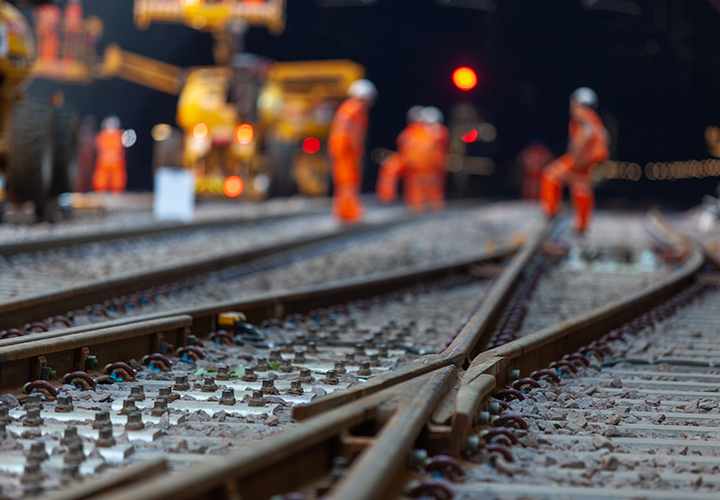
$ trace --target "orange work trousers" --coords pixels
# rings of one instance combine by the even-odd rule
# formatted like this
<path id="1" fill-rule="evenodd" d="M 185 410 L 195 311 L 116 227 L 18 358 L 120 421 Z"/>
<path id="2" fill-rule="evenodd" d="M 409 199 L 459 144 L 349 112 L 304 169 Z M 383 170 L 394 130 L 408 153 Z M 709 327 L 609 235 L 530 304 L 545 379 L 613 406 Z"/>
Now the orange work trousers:
<path id="1" fill-rule="evenodd" d="M 127 175 L 124 166 L 112 165 L 107 165 L 99 163 L 98 164 L 93 174 L 92 181 L 93 189 L 96 191 L 107 191 L 120 192 L 125 190 L 127 179 Z"/>
<path id="2" fill-rule="evenodd" d="M 345 154 L 334 157 L 333 177 L 334 181 L 333 212 L 334 217 L 344 223 L 353 223 L 358 221 L 364 216 L 364 211 L 360 196 L 361 189 L 360 178 L 360 156 Z"/>
<path id="3" fill-rule="evenodd" d="M 575 215 L 575 229 L 581 234 L 587 229 L 594 207 L 594 198 L 591 174 L 591 169 L 595 164 L 577 165 L 574 155 L 566 154 L 552 162 L 546 167 L 542 174 L 540 190 L 541 206 L 545 214 L 550 217 L 557 215 L 562 196 L 562 188 L 566 183 L 569 187 Z"/>
<path id="4" fill-rule="evenodd" d="M 440 211 L 444 209 L 444 180 L 440 175 L 424 174 L 415 174 L 409 173 L 404 178 L 404 200 L 410 211 L 418 213 L 428 210 Z"/>

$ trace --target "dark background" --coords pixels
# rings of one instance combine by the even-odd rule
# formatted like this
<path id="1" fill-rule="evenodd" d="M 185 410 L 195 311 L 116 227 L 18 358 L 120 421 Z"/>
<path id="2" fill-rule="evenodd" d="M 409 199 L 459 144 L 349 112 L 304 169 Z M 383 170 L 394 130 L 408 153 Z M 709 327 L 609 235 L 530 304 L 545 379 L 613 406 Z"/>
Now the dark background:
<path id="1" fill-rule="evenodd" d="M 614 138 L 614 159 L 640 163 L 708 158 L 703 132 L 708 125 L 720 125 L 720 13 L 712 0 L 301 0 L 289 0 L 285 33 L 275 37 L 262 28 L 250 28 L 245 38 L 246 50 L 280 61 L 345 58 L 362 63 L 381 94 L 371 114 L 367 151 L 377 146 L 394 148 L 395 138 L 404 125 L 404 114 L 412 104 L 434 105 L 447 113 L 454 102 L 469 100 L 497 127 L 498 137 L 490 152 L 497 164 L 496 175 L 475 182 L 475 194 L 502 196 L 517 195 L 512 173 L 517 152 L 536 134 L 542 134 L 555 154 L 562 154 L 566 139 L 569 93 L 582 84 L 596 90 L 600 99 L 599 110 Z M 100 119 L 109 113 L 119 114 L 124 127 L 137 129 L 139 141 L 128 153 L 129 189 L 150 189 L 151 127 L 159 122 L 174 123 L 176 98 L 116 79 L 81 87 L 61 86 L 68 100 L 84 113 L 92 113 Z M 182 26 L 154 25 L 142 33 L 133 26 L 131 0 L 84 0 L 85 13 L 100 16 L 106 24 L 102 43 L 117 42 L 125 49 L 181 66 L 211 64 L 212 37 Z M 696 203 L 704 193 L 713 193 L 718 179 L 650 182 L 644 178 L 638 182 L 615 180 L 598 187 L 599 199 L 629 199 L 668 203 Z M 449 74 L 459 65 L 472 66 L 479 74 L 480 84 L 468 93 L 453 87 Z M 43 98 L 59 86 L 53 82 L 35 81 L 29 93 Z M 377 166 L 366 161 L 366 189 L 372 189 Z"/>

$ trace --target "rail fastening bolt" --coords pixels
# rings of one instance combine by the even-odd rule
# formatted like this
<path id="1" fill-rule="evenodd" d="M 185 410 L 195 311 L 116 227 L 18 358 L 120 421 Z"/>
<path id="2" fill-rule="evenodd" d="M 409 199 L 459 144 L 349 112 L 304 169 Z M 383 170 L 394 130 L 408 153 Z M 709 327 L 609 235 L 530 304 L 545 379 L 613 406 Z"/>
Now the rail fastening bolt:
<path id="1" fill-rule="evenodd" d="M 305 363 L 306 361 L 305 352 L 303 349 L 299 349 L 295 351 L 293 362 L 298 363 Z"/>
<path id="2" fill-rule="evenodd" d="M 311 383 L 314 381 L 314 377 L 312 377 L 312 374 L 310 369 L 301 369 L 300 371 L 298 380 L 303 383 Z"/>
<path id="3" fill-rule="evenodd" d="M 220 365 L 219 364 L 218 369 L 216 376 L 215 375 L 216 380 L 229 380 L 230 378 L 229 367 L 228 365 Z"/>
<path id="4" fill-rule="evenodd" d="M 26 463 L 20 481 L 23 484 L 38 484 L 42 482 L 44 478 L 41 468 L 41 463 L 35 460 L 31 460 Z"/>
<path id="5" fill-rule="evenodd" d="M 261 393 L 268 395 L 276 395 L 280 393 L 275 387 L 273 379 L 263 379 L 262 382 Z"/>
<path id="6" fill-rule="evenodd" d="M 137 401 L 144 401 L 145 399 L 144 387 L 141 385 L 136 385 L 138 386 L 133 386 L 132 385 L 130 394 L 128 398 Z"/>
<path id="7" fill-rule="evenodd" d="M 64 430 L 64 434 L 59 443 L 64 446 L 69 446 L 73 443 L 78 441 L 82 441 L 78 434 L 77 427 L 73 426 L 69 426 Z"/>
<path id="8" fill-rule="evenodd" d="M 74 461 L 65 464 L 61 473 L 65 478 L 76 479 L 80 478 L 80 462 Z"/>
<path id="9" fill-rule="evenodd" d="M 373 354 L 369 356 L 369 362 L 371 367 L 375 367 L 380 366 L 380 362 L 378 354 Z"/>
<path id="10" fill-rule="evenodd" d="M 63 459 L 64 463 L 77 462 L 81 462 L 85 460 L 86 456 L 84 452 L 84 446 L 82 441 L 75 441 L 68 445 L 68 450 Z"/>
<path id="11" fill-rule="evenodd" d="M 302 384 L 300 380 L 292 380 L 291 383 L 290 387 L 287 391 L 288 394 L 292 395 L 296 395 L 298 396 L 303 394 L 304 393 L 304 389 L 302 388 Z"/>
<path id="12" fill-rule="evenodd" d="M 345 368 L 345 365 L 343 361 L 336 361 L 334 365 L 334 370 L 337 374 L 338 375 L 345 375 L 347 372 Z"/>
<path id="13" fill-rule="evenodd" d="M 249 399 L 247 403 L 248 407 L 261 407 L 266 405 L 267 401 L 265 400 L 261 391 L 253 391 L 252 395 Z"/>
<path id="14" fill-rule="evenodd" d="M 256 372 L 263 372 L 268 370 L 268 362 L 266 358 L 258 358 L 256 363 L 253 368 Z"/>
<path id="15" fill-rule="evenodd" d="M 269 362 L 272 363 L 282 363 L 282 361 L 281 350 L 275 349 L 274 349 L 270 351 Z"/>
<path id="16" fill-rule="evenodd" d="M 99 435 L 95 442 L 97 447 L 111 447 L 115 445 L 116 441 L 113 435 L 113 431 L 112 427 L 108 426 L 109 427 L 104 427 L 99 430 Z"/>
<path id="17" fill-rule="evenodd" d="M 37 427 L 43 425 L 43 419 L 41 416 L 41 411 L 38 406 L 34 406 L 27 409 L 25 418 L 23 422 L 23 426 Z"/>
<path id="18" fill-rule="evenodd" d="M 190 391 L 190 386 L 188 382 L 188 377 L 185 375 L 179 375 L 175 377 L 175 383 L 173 389 L 176 391 Z"/>
<path id="19" fill-rule="evenodd" d="M 360 367 L 357 372 L 357 375 L 362 377 L 369 376 L 372 374 L 370 366 L 370 362 L 362 362 Z"/>
<path id="20" fill-rule="evenodd" d="M 165 399 L 156 399 L 151 413 L 152 416 L 159 417 L 163 415 L 164 413 L 168 412 L 168 401 Z"/>
<path id="21" fill-rule="evenodd" d="M 317 342 L 313 340 L 309 340 L 307 344 L 307 352 L 310 353 L 317 353 L 318 351 L 317 346 Z"/>
<path id="22" fill-rule="evenodd" d="M 112 425 L 110 417 L 110 413 L 107 411 L 100 411 L 95 414 L 95 419 L 93 423 L 93 429 L 101 429 L 105 427 L 111 427 Z"/>
<path id="23" fill-rule="evenodd" d="M 119 413 L 122 415 L 128 415 L 134 412 L 138 412 L 138 408 L 136 406 L 135 401 L 134 399 L 127 399 L 123 400 L 123 406 Z"/>
<path id="24" fill-rule="evenodd" d="M 220 397 L 219 402 L 220 405 L 232 406 L 236 404 L 235 392 L 233 388 L 227 388 L 222 391 L 221 399 Z"/>
<path id="25" fill-rule="evenodd" d="M 42 409 L 43 407 L 41 395 L 37 393 L 32 393 L 27 396 L 25 403 L 25 408 L 28 409 L 31 407 L 36 406 Z"/>
<path id="26" fill-rule="evenodd" d="M 295 369 L 292 364 L 292 360 L 288 359 L 284 359 L 280 368 L 279 368 L 282 372 L 286 373 L 290 373 Z"/>
<path id="27" fill-rule="evenodd" d="M 328 370 L 324 379 L 322 379 L 322 382 L 329 385 L 337 385 L 339 382 L 337 376 L 337 372 L 334 370 Z"/>
<path id="28" fill-rule="evenodd" d="M 202 386 L 201 387 L 201 391 L 204 392 L 213 392 L 217 391 L 218 388 L 215 382 L 215 378 L 211 377 L 206 377 Z"/>
<path id="29" fill-rule="evenodd" d="M 28 462 L 33 461 L 41 462 L 47 460 L 49 456 L 46 450 L 46 446 L 45 442 L 41 441 L 37 441 L 32 443 L 27 457 Z"/>
<path id="30" fill-rule="evenodd" d="M 158 389 L 158 394 L 155 400 L 163 399 L 169 402 L 176 401 L 174 400 L 180 399 L 180 394 L 174 393 L 171 387 L 162 387 Z"/>
<path id="31" fill-rule="evenodd" d="M 127 415 L 127 422 L 125 425 L 125 430 L 132 431 L 141 430 L 145 428 L 145 426 L 143 422 L 141 413 L 136 411 Z"/>
<path id="32" fill-rule="evenodd" d="M 69 413 L 73 411 L 74 407 L 72 403 L 72 397 L 69 395 L 58 395 L 56 406 L 54 411 L 58 413 Z"/>

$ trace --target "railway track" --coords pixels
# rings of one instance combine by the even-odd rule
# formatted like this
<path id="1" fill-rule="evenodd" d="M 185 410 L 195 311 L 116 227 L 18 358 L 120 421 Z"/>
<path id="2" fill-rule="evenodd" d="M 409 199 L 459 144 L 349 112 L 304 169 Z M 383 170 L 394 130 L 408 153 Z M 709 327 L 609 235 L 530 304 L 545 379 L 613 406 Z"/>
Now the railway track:
<path id="1" fill-rule="evenodd" d="M 286 378 L 280 369 L 286 364 L 291 371 L 294 365 L 311 365 L 311 373 L 324 373 L 326 378 L 334 378 L 328 374 L 336 364 L 316 364 L 323 357 L 312 352 L 322 343 L 320 351 L 334 350 L 333 356 L 326 357 L 324 363 L 344 355 L 349 362 L 344 368 L 351 373 L 336 386 L 332 383 L 308 389 L 323 397 L 298 399 L 299 406 L 284 405 L 290 397 L 283 395 L 266 395 L 265 407 L 258 406 L 261 410 L 248 410 L 237 418 L 230 413 L 228 427 L 245 428 L 238 435 L 226 434 L 220 441 L 206 440 L 208 448 L 214 444 L 222 448 L 222 440 L 231 441 L 244 433 L 261 419 L 264 429 L 271 427 L 281 428 L 284 420 L 290 422 L 290 414 L 302 423 L 224 457 L 206 462 L 205 458 L 181 475 L 165 474 L 167 467 L 162 461 L 152 462 L 156 457 L 171 449 L 188 462 L 194 461 L 188 447 L 196 445 L 183 436 L 174 442 L 186 442 L 173 449 L 171 426 L 189 426 L 199 432 L 201 428 L 214 427 L 216 423 L 204 418 L 188 423 L 181 422 L 177 411 L 164 412 L 162 403 L 155 417 L 149 416 L 148 427 L 152 432 L 156 425 L 166 432 L 167 439 L 155 441 L 158 436 L 144 439 L 150 443 L 163 444 L 154 457 L 152 451 L 138 451 L 137 456 L 145 455 L 143 459 L 149 471 L 141 481 L 135 482 L 136 477 L 125 472 L 110 474 L 97 481 L 87 481 L 79 488 L 66 491 L 64 498 L 129 498 L 133 496 L 144 498 L 195 498 L 218 495 L 230 498 L 267 498 L 274 493 L 301 491 L 304 496 L 286 498 L 311 498 L 327 492 L 329 498 L 379 498 L 396 495 L 406 484 L 409 475 L 423 478 L 423 474 L 430 471 L 437 475 L 458 473 L 453 460 L 445 455 L 458 455 L 463 448 L 476 442 L 472 429 L 480 410 L 495 406 L 485 402 L 484 398 L 512 379 L 514 362 L 533 365 L 546 358 L 529 348 L 537 338 L 541 338 L 539 351 L 549 351 L 562 357 L 562 349 L 579 347 L 590 342 L 592 337 L 613 328 L 636 312 L 649 309 L 654 301 L 666 296 L 689 280 L 699 267 L 700 256 L 692 254 L 683 270 L 657 276 L 661 283 L 650 285 L 650 294 L 635 291 L 631 298 L 624 301 L 618 312 L 608 305 L 602 307 L 570 326 L 577 332 L 568 341 L 568 334 L 558 334 L 559 327 L 554 326 L 523 338 L 497 344 L 497 334 L 507 318 L 513 302 L 533 278 L 533 269 L 538 269 L 537 258 L 555 259 L 558 248 L 547 247 L 541 252 L 544 234 L 531 239 L 502 269 L 498 267 L 497 260 L 508 255 L 502 251 L 492 255 L 493 265 L 481 265 L 485 259 L 476 259 L 423 270 L 424 278 L 408 273 L 397 273 L 392 279 L 384 278 L 371 284 L 369 279 L 363 284 L 359 281 L 333 290 L 327 286 L 295 295 L 294 299 L 280 306 L 278 297 L 264 297 L 251 304 L 226 304 L 187 311 L 183 314 L 167 315 L 161 314 L 145 318 L 148 324 L 141 321 L 117 320 L 115 325 L 107 324 L 115 343 L 104 347 L 112 351 L 127 343 L 126 339 L 133 335 L 146 340 L 139 342 L 161 350 L 163 345 L 181 346 L 211 332 L 216 332 L 215 340 L 222 344 L 225 337 L 216 335 L 218 313 L 242 309 L 257 323 L 262 310 L 267 317 L 281 317 L 294 309 L 308 311 L 322 303 L 327 304 L 329 299 L 321 297 L 321 289 L 329 290 L 338 303 L 344 300 L 385 292 L 390 288 L 397 288 L 413 281 L 443 275 L 460 273 L 460 278 L 456 277 L 437 286 L 450 288 L 442 292 L 453 298 L 447 303 L 454 303 L 467 291 L 467 300 L 461 309 L 474 311 L 466 318 L 456 318 L 450 323 L 463 325 L 450 340 L 439 336 L 434 339 L 428 339 L 433 330 L 414 331 L 417 324 L 394 322 L 357 328 L 366 308 L 380 305 L 381 299 L 362 301 L 311 314 L 312 320 L 298 316 L 281 326 L 276 322 L 265 322 L 262 340 L 246 338 L 245 342 L 255 349 L 253 361 L 265 357 L 277 373 L 278 388 L 284 391 L 293 388 L 283 386 L 294 376 L 292 370 Z M 48 332 L 44 343 L 72 341 L 62 358 L 76 369 L 79 362 L 87 362 L 88 352 L 83 350 L 81 345 L 90 343 L 89 336 L 108 339 L 108 332 L 98 333 L 80 326 L 74 333 Z M 210 385 L 217 372 L 210 372 L 211 366 L 204 367 L 201 359 L 195 359 L 193 376 L 202 383 L 189 388 L 188 398 L 175 404 L 187 406 L 186 411 L 209 403 L 217 409 L 221 399 L 230 400 L 230 394 L 209 397 L 201 391 L 204 384 Z M 262 382 L 255 388 L 248 379 L 238 384 L 217 380 L 214 385 L 230 384 L 235 390 L 237 404 L 241 390 L 249 394 L 243 394 L 243 403 L 250 403 L 250 396 L 259 404 L 261 388 Z M 10 353 L 22 349 L 37 349 L 35 340 L 29 337 L 7 340 Z M 411 495 L 424 491 L 435 492 L 436 498 L 442 498 L 443 485 L 435 485 L 432 480 L 426 480 Z M 146 395 L 157 395 L 161 386 L 167 389 L 168 381 L 159 380 L 143 381 Z M 415 289 L 413 293 L 397 293 L 383 299 L 390 302 L 400 298 L 407 302 L 412 298 L 420 299 L 423 295 L 422 289 Z M 472 267 L 476 276 L 492 276 L 502 271 L 489 288 L 466 274 Z M 71 466 L 62 466 L 50 480 L 61 481 L 64 476 L 82 474 L 82 470 L 73 471 Z M 291 355 L 297 358 L 297 346 L 306 346 L 315 342 L 309 353 L 304 351 L 305 360 L 287 362 Z M 42 370 L 43 365 L 37 361 L 38 352 L 34 352 L 34 363 L 23 362 L 25 369 Z M 409 472 L 405 465 L 408 456 L 414 456 L 416 472 Z M 188 359 L 199 355 L 192 348 L 177 354 Z M 367 378 L 356 373 L 369 367 L 372 377 L 362 383 L 354 383 Z M 30 490 L 43 482 L 26 479 L 25 489 Z M 206 341 L 206 350 L 216 355 L 224 353 Z M 111 402 L 110 413 L 119 411 L 125 403 Z M 28 419 L 26 408 L 10 416 Z M 424 457 L 422 452 L 410 453 L 419 444 L 431 458 Z M 101 399 L 103 390 L 82 392 Z M 630 289 L 647 286 L 647 280 L 631 284 Z M 98 438 L 96 430 L 85 435 L 87 440 Z M 147 398 L 148 403 L 135 402 L 136 407 L 151 406 Z M 31 466 L 29 471 L 18 476 L 32 476 L 34 470 Z M 155 357 L 158 369 L 162 369 L 162 359 Z M 229 375 L 241 377 L 247 373 L 238 371 Z M 106 401 L 92 401 L 89 406 L 108 403 Z M 445 489 L 461 491 L 459 485 L 451 488 L 444 484 Z M 4 376 L 8 365 L 9 359 L 2 363 Z M 342 338 L 350 332 L 355 336 L 347 341 Z M 485 348 L 494 343 L 498 346 L 484 353 Z M 131 359 L 130 352 L 122 352 L 124 359 Z M 130 400 L 130 391 L 125 387 L 126 394 L 124 400 Z M 137 333 L 130 335 L 125 327 L 130 327 Z M 56 438 L 61 438 L 61 430 L 55 430 Z M 348 387 L 343 390 L 333 390 L 344 385 Z M 52 367 L 46 357 L 45 367 Z M 270 427 L 268 419 L 277 424 Z M 555 333 L 539 335 L 549 330 Z M 261 409 L 272 407 L 269 413 Z M 353 313 L 360 314 L 353 321 Z M 380 358 L 379 366 L 372 366 Z M 290 344 L 289 339 L 294 339 L 295 345 Z M 201 435 L 199 441 L 208 437 Z M 175 365 L 184 365 L 182 360 Z M 17 435 L 11 430 L 9 435 Z"/>

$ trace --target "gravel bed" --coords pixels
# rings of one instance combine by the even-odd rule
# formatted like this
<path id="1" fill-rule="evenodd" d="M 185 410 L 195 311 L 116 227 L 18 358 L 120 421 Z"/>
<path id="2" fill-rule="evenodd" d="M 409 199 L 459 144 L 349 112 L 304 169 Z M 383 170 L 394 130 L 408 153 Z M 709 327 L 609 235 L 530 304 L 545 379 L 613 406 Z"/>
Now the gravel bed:
<path id="1" fill-rule="evenodd" d="M 69 425 L 75 426 L 88 458 L 81 461 L 79 476 L 94 474 L 102 470 L 164 457 L 177 469 L 244 447 L 293 426 L 292 407 L 346 387 L 360 383 L 374 375 L 399 368 L 425 351 L 439 351 L 450 334 L 466 321 L 487 289 L 489 281 L 476 281 L 469 277 L 454 277 L 430 286 L 400 291 L 368 301 L 359 301 L 308 317 L 296 317 L 291 321 L 264 329 L 263 334 L 284 344 L 281 348 L 223 345 L 208 341 L 201 348 L 205 359 L 192 359 L 195 355 L 188 351 L 182 358 L 174 357 L 171 371 L 154 371 L 132 359 L 129 364 L 138 370 L 136 382 L 119 381 L 99 385 L 95 391 L 81 391 L 71 385 L 63 386 L 62 395 L 72 396 L 73 413 L 54 413 L 55 402 L 46 402 L 42 414 L 44 421 L 40 427 L 23 426 L 27 419 L 27 403 L 9 411 L 16 419 L 8 428 L 9 436 L 0 441 L 0 484 L 4 485 L 4 498 L 21 498 L 32 488 L 56 489 L 63 483 L 72 482 L 65 460 L 72 452 L 59 442 Z M 43 442 L 50 459 L 40 466 L 45 479 L 21 481 L 30 447 L 37 442 Z M 128 431 L 123 426 L 129 417 L 119 415 L 126 402 L 132 398 L 131 387 L 143 386 L 145 401 L 134 401 L 144 423 L 144 430 Z M 99 430 L 91 428 L 97 412 L 109 411 L 116 444 L 108 448 L 96 447 Z M 161 388 L 174 388 L 177 375 L 187 376 L 190 390 L 174 389 L 178 399 L 167 402 L 169 411 L 151 414 Z M 248 405 L 266 381 L 271 381 L 277 392 L 266 393 L 260 406 Z M 290 394 L 291 382 L 300 379 L 304 367 L 315 380 L 301 382 L 302 394 Z M 225 389 L 233 388 L 234 403 L 222 404 Z M 228 369 L 230 379 L 222 381 L 218 375 L 223 365 Z M 0 399 L 14 407 L 13 397 L 4 394 Z M 213 383 L 218 387 L 205 393 L 201 387 Z M 331 372 L 338 378 L 333 385 L 323 379 L 332 377 Z M 133 453 L 126 458 L 121 457 L 132 447 Z M 250 378 L 252 372 L 258 381 L 245 380 Z"/>
<path id="2" fill-rule="evenodd" d="M 670 317 L 625 338 L 609 344 L 611 352 L 602 365 L 594 357 L 589 367 L 580 369 L 577 375 L 564 377 L 558 386 L 541 380 L 542 388 L 530 390 L 524 401 L 512 400 L 510 412 L 520 415 L 528 425 L 528 430 L 513 430 L 520 443 L 510 448 L 515 462 L 495 457 L 493 466 L 487 464 L 488 455 L 479 451 L 463 463 L 465 475 L 461 484 L 446 483 L 455 492 L 455 498 L 515 499 L 520 498 L 665 498 L 716 498 L 720 491 L 720 397 L 717 392 L 720 372 L 714 365 L 720 345 L 716 339 L 720 324 L 716 311 L 720 305 L 720 291 L 715 287 Z M 689 366 L 689 362 L 697 364 L 705 362 L 708 366 Z"/>

